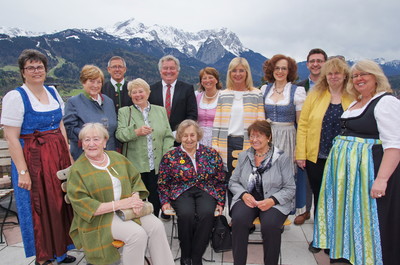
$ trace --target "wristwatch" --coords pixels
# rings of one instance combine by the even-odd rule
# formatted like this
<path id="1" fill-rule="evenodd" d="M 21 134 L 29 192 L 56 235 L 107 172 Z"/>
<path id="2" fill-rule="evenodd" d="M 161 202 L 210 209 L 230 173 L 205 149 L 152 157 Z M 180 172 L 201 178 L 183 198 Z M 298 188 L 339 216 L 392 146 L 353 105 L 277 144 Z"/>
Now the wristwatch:
<path id="1" fill-rule="evenodd" d="M 18 173 L 21 175 L 25 175 L 28 171 L 29 170 L 22 170 Z"/>

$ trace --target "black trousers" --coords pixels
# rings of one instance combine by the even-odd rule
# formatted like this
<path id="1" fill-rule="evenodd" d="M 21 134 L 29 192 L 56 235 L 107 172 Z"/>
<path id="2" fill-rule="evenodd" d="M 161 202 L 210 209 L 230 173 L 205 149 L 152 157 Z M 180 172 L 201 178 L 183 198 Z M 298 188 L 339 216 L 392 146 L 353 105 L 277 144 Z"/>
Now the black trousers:
<path id="1" fill-rule="evenodd" d="M 149 191 L 149 195 L 148 200 L 153 204 L 154 210 L 154 214 L 157 218 L 158 217 L 161 207 L 157 187 L 158 175 L 155 174 L 155 170 L 151 170 L 153 171 L 141 173 L 141 177 L 145 185 L 147 190 Z"/>
<path id="2" fill-rule="evenodd" d="M 319 195 L 321 187 L 323 174 L 326 161 L 326 159 L 322 159 L 318 158 L 316 162 L 317 163 L 314 163 L 308 160 L 306 160 L 306 169 L 310 186 L 314 197 L 314 217 L 317 209 Z"/>
<path id="3" fill-rule="evenodd" d="M 175 210 L 177 215 L 178 233 L 178 237 L 180 241 L 181 255 L 182 259 L 192 259 L 192 265 L 202 264 L 202 257 L 208 245 L 214 222 L 214 214 L 217 203 L 216 199 L 204 191 L 196 187 L 193 187 L 182 193 L 175 201 L 171 201 L 171 205 Z"/>
<path id="4" fill-rule="evenodd" d="M 285 215 L 275 208 L 271 208 L 266 211 L 262 211 L 257 208 L 249 208 L 241 199 L 232 207 L 232 241 L 234 265 L 245 265 L 247 260 L 247 255 L 249 231 L 253 224 L 254 219 L 259 215 L 261 226 L 261 232 L 263 240 L 264 264 L 269 265 L 278 265 L 281 242 L 282 227 L 288 215 Z"/>

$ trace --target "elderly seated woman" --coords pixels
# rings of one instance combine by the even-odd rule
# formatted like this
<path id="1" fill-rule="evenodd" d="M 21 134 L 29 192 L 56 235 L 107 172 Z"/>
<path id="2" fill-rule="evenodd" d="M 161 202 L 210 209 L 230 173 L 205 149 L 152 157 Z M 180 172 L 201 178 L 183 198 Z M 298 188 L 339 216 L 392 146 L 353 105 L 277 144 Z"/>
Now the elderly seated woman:
<path id="1" fill-rule="evenodd" d="M 207 247 L 214 221 L 214 214 L 216 211 L 221 215 L 225 202 L 226 186 L 222 160 L 217 151 L 209 147 L 199 144 L 202 137 L 202 131 L 197 122 L 190 120 L 184 120 L 179 126 L 177 130 L 177 140 L 181 145 L 166 153 L 163 157 L 160 164 L 158 184 L 158 188 L 163 211 L 175 209 L 178 219 L 178 233 L 180 242 L 181 254 L 181 265 L 202 265 L 202 257 Z"/>
<path id="2" fill-rule="evenodd" d="M 174 265 L 174 260 L 168 244 L 163 223 L 151 213 L 133 220 L 123 221 L 115 214 L 115 210 L 132 209 L 135 213 L 139 213 L 144 204 L 142 200 L 148 196 L 148 192 L 145 187 L 137 170 L 125 157 L 114 151 L 104 151 L 109 136 L 107 131 L 101 123 L 89 123 L 84 126 L 79 135 L 84 152 L 72 166 L 68 178 L 68 188 L 67 192 L 74 211 L 74 218 L 71 227 L 70 234 L 77 248 L 83 248 L 85 253 L 87 262 L 95 264 L 110 264 L 116 262 L 120 257 L 118 250 L 111 245 L 114 239 L 122 240 L 125 244 L 122 253 L 122 264 L 132 264 L 143 265 L 146 248 L 148 247 L 153 265 Z"/>
<path id="3" fill-rule="evenodd" d="M 258 120 L 248 127 L 248 131 L 251 147 L 245 151 L 239 154 L 237 166 L 229 182 L 229 189 L 233 194 L 233 198 L 231 211 L 232 219 L 232 241 L 234 265 L 245 265 L 247 258 L 247 248 L 250 228 L 253 226 L 253 221 L 256 217 L 260 218 L 264 255 L 264 264 L 278 264 L 281 240 L 281 229 L 283 224 L 294 205 L 295 187 L 294 174 L 290 166 L 292 162 L 287 155 L 271 144 L 272 137 L 270 123 L 264 120 Z"/>

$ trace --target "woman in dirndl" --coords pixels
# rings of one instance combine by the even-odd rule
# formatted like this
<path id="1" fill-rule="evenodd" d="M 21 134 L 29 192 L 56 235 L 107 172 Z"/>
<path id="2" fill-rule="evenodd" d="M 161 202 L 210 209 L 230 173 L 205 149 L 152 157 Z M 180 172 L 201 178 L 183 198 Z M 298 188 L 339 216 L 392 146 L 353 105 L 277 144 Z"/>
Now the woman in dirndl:
<path id="1" fill-rule="evenodd" d="M 12 178 L 25 253 L 27 257 L 36 255 L 35 264 L 52 264 L 52 260 L 56 259 L 58 263 L 73 263 L 76 258 L 66 254 L 67 250 L 73 248 L 72 241 L 68 234 L 73 216 L 72 208 L 64 202 L 64 194 L 61 188 L 61 182 L 56 175 L 57 171 L 64 169 L 71 165 L 71 159 L 67 143 L 66 133 L 62 119 L 64 104 L 55 88 L 44 85 L 47 69 L 47 59 L 45 55 L 36 50 L 29 49 L 23 51 L 18 59 L 19 68 L 24 84 L 6 94 L 3 100 L 3 105 L 1 122 L 4 126 L 5 136 L 8 142 L 12 161 Z"/>
<path id="2" fill-rule="evenodd" d="M 336 137 L 325 167 L 314 228 L 314 246 L 321 248 L 330 249 L 330 259 L 344 259 L 353 264 L 359 265 L 378 264 L 390 265 L 399 263 L 400 255 L 398 244 L 400 237 L 400 169 L 399 165 L 400 157 L 400 135 L 398 131 L 400 124 L 400 101 L 392 95 L 390 85 L 381 68 L 373 61 L 365 60 L 359 62 L 352 66 L 351 71 L 352 82 L 347 87 L 348 92 L 357 98 L 341 116 L 342 130 L 340 135 Z"/>

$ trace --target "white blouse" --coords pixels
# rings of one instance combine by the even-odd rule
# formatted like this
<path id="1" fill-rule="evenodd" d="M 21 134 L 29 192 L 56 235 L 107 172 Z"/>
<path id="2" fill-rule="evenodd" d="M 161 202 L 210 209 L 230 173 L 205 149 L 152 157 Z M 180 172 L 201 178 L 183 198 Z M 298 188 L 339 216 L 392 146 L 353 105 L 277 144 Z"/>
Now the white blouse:
<path id="1" fill-rule="evenodd" d="M 286 105 L 290 103 L 290 94 L 292 82 L 288 82 L 285 86 L 283 92 L 283 96 L 285 97 L 281 100 L 277 102 L 275 102 L 269 98 L 272 96 L 274 88 L 275 88 L 275 83 L 273 84 L 266 97 L 264 103 L 270 105 Z M 304 102 L 307 94 L 306 93 L 305 88 L 301 86 L 297 86 L 294 96 L 294 104 L 296 107 L 296 111 L 301 111 Z M 261 88 L 262 95 L 264 95 L 267 85 L 263 85 Z"/>
<path id="2" fill-rule="evenodd" d="M 20 93 L 16 90 L 12 90 L 5 95 L 2 102 L 2 107 L 1 124 L 9 126 L 17 127 L 21 127 L 22 125 L 25 111 L 23 101 Z M 51 111 L 57 109 L 61 106 L 63 116 L 64 114 L 64 103 L 61 97 L 57 91 L 54 87 L 52 87 L 56 93 L 57 98 L 60 103 L 58 103 L 48 91 L 48 90 L 44 88 L 46 92 L 49 99 L 49 104 L 42 104 L 34 95 L 28 88 L 25 84 L 21 86 L 27 94 L 31 104 L 34 111 L 41 112 Z"/>
<path id="3" fill-rule="evenodd" d="M 400 127 L 400 101 L 393 96 L 385 96 L 380 99 L 376 106 L 374 110 L 374 114 L 377 124 L 380 139 L 382 142 L 383 149 L 392 148 L 400 149 L 400 134 L 398 130 Z M 342 118 L 348 118 L 355 117 L 359 116 L 363 112 L 373 99 L 379 96 L 386 92 L 382 92 L 376 94 L 368 103 L 361 108 L 352 110 L 349 109 L 358 102 L 356 101 L 352 102 L 347 110 L 342 114 Z"/>

